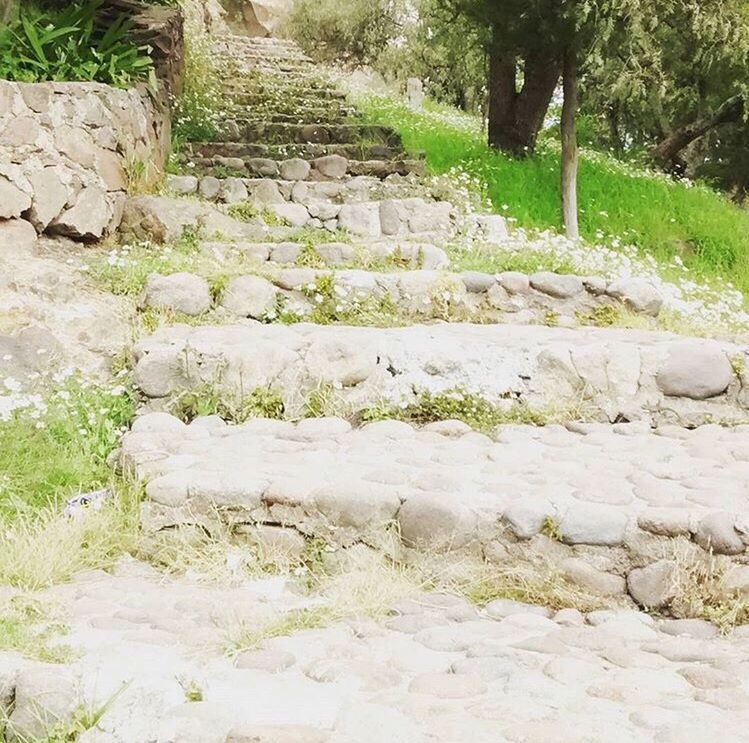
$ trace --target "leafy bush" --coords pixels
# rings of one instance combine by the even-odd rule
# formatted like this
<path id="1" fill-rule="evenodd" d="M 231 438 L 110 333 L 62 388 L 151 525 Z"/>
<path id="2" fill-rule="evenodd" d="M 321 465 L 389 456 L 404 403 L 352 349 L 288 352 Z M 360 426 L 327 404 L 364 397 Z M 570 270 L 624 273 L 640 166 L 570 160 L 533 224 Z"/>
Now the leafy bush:
<path id="1" fill-rule="evenodd" d="M 120 87 L 127 87 L 151 74 L 152 64 L 147 47 L 139 47 L 128 41 L 131 24 L 122 15 L 106 29 L 96 24 L 96 13 L 104 0 L 88 0 L 71 4 L 61 9 L 40 9 L 33 6 L 22 10 L 17 21 L 0 33 L 0 78 L 24 82 L 57 81 L 97 81 Z"/>
<path id="2" fill-rule="evenodd" d="M 404 12 L 404 3 L 400 0 L 351 0 L 343 4 L 339 0 L 296 0 L 289 22 L 289 29 L 305 50 L 315 53 L 317 57 L 332 61 L 344 60 L 372 64 L 398 34 L 400 20 Z"/>

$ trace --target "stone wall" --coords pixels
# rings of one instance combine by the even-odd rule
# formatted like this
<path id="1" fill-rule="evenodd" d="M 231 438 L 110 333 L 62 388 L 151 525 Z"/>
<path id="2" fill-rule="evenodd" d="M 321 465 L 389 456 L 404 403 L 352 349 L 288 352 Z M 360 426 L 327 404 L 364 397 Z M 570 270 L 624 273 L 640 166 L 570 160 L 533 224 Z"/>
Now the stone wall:
<path id="1" fill-rule="evenodd" d="M 17 83 L 0 80 L 0 219 L 21 217 L 31 222 L 39 233 L 58 234 L 86 240 L 97 239 L 117 228 L 120 221 L 129 183 L 136 180 L 146 182 L 161 172 L 168 155 L 170 130 L 168 114 L 160 109 L 145 89 L 118 90 L 100 83 Z"/>

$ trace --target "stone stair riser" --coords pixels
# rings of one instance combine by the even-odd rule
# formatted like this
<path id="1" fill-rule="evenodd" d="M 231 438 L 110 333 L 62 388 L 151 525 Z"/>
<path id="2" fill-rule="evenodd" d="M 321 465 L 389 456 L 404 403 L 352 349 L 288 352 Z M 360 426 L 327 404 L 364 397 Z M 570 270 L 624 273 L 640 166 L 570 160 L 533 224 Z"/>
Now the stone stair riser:
<path id="1" fill-rule="evenodd" d="M 667 334 L 615 330 L 449 324 L 386 329 L 337 326 L 231 326 L 161 330 L 138 344 L 135 380 L 148 398 L 162 398 L 206 384 L 217 384 L 230 396 L 274 382 L 293 416 L 303 409 L 305 395 L 325 384 L 340 391 L 341 402 L 355 413 L 384 400 L 395 405 L 414 398 L 414 390 L 447 391 L 461 387 L 495 401 L 509 397 L 541 409 L 557 406 L 581 407 L 586 415 L 605 420 L 637 420 L 693 426 L 708 422 L 745 423 L 749 415 L 749 381 L 738 377 L 731 360 L 745 357 L 744 350 L 732 344 L 706 341 L 679 340 Z"/>
<path id="2" fill-rule="evenodd" d="M 746 558 L 749 539 L 740 513 L 747 496 L 746 479 L 749 428 L 723 429 L 713 426 L 693 432 L 666 428 L 656 433 L 641 425 L 588 426 L 572 431 L 557 427 L 529 431 L 507 426 L 497 442 L 452 423 L 418 430 L 390 420 L 355 430 L 337 417 L 293 423 L 260 419 L 235 427 L 183 423 L 159 414 L 143 418 L 123 442 L 122 465 L 147 483 L 143 522 L 152 530 L 197 524 L 212 531 L 274 524 L 343 548 L 362 542 L 403 558 L 404 549 L 466 553 L 517 569 L 534 560 L 549 563 L 569 579 L 609 598 L 627 594 L 658 609 L 676 596 L 670 580 L 685 552 L 706 561 L 712 552 L 738 568 Z M 712 502 L 706 504 L 693 479 L 711 488 Z M 608 451 L 618 450 L 616 475 L 611 473 Z M 695 466 L 677 471 L 668 463 L 693 461 Z M 557 486 L 551 489 L 536 476 L 543 471 Z M 657 487 L 669 471 L 668 487 Z"/>

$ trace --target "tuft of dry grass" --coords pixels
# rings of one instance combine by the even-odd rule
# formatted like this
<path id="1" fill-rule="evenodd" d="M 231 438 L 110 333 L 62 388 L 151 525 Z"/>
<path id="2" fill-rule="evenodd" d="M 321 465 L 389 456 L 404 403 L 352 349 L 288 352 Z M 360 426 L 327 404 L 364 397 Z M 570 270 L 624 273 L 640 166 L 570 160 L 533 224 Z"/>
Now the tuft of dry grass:
<path id="1" fill-rule="evenodd" d="M 718 626 L 723 633 L 727 633 L 736 627 L 749 623 L 749 599 L 734 590 L 729 590 L 725 582 L 728 572 L 734 565 L 729 558 L 699 550 L 684 540 L 680 540 L 675 547 L 671 558 L 676 566 L 672 574 L 675 597 L 669 607 L 672 614 L 679 618 L 687 617 L 704 619 Z"/>

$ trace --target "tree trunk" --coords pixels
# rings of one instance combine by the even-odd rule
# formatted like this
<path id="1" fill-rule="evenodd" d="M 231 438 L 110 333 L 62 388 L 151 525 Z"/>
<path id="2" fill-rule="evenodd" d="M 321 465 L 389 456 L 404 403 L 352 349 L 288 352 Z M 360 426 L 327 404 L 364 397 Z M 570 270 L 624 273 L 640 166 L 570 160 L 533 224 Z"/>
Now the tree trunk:
<path id="1" fill-rule="evenodd" d="M 740 122 L 744 114 L 745 102 L 743 96 L 737 95 L 727 100 L 717 109 L 712 113 L 674 131 L 669 135 L 651 151 L 651 157 L 654 163 L 665 170 L 673 170 L 679 167 L 679 155 L 687 146 L 713 129 L 727 123 L 735 123 Z"/>
<path id="2" fill-rule="evenodd" d="M 564 96 L 561 119 L 561 195 L 562 217 L 567 237 L 575 240 L 579 239 L 577 192 L 578 151 L 576 133 L 576 116 L 578 105 L 578 75 L 576 53 L 569 47 L 564 53 L 563 76 L 563 86 Z"/>
<path id="3" fill-rule="evenodd" d="M 502 47 L 500 34 L 495 32 L 489 54 L 489 101 L 488 124 L 489 144 L 514 156 L 523 157 L 532 153 L 559 78 L 559 61 L 552 56 L 532 53 L 525 58 L 525 72 L 522 90 L 517 90 L 517 76 L 518 54 Z"/>

